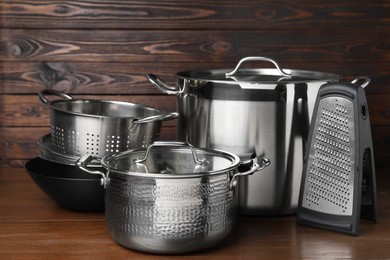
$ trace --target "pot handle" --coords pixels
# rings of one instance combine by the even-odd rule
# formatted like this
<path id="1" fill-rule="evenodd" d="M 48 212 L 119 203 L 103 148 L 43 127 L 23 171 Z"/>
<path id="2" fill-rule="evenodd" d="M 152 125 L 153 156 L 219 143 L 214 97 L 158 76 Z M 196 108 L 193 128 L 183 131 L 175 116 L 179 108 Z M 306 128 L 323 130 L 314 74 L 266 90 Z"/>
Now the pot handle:
<path id="1" fill-rule="evenodd" d="M 138 158 L 133 162 L 140 163 L 145 162 L 147 159 L 150 153 L 151 149 L 153 149 L 153 147 L 183 147 L 190 148 L 192 153 L 193 157 L 195 163 L 203 165 L 208 164 L 208 161 L 206 161 L 206 158 L 200 159 L 198 158 L 195 147 L 189 143 L 187 142 L 183 142 L 171 141 L 173 142 L 167 141 L 158 141 L 148 146 L 144 158 Z"/>
<path id="2" fill-rule="evenodd" d="M 176 95 L 180 93 L 177 89 L 168 85 L 161 79 L 157 76 L 153 74 L 147 74 L 147 78 L 149 82 L 153 84 L 157 89 L 166 94 L 172 95 Z"/>
<path id="3" fill-rule="evenodd" d="M 64 99 L 70 100 L 73 99 L 70 95 L 64 93 L 51 89 L 44 89 L 38 93 L 40 101 L 44 104 L 46 105 L 49 101 L 48 100 L 45 96 L 46 94 L 55 95 L 60 97 Z"/>
<path id="4" fill-rule="evenodd" d="M 138 124 L 147 123 L 157 121 L 165 121 L 174 119 L 178 117 L 180 115 L 176 112 L 171 112 L 173 113 L 170 113 L 162 115 L 156 115 L 148 117 L 141 119 L 134 120 L 133 123 Z"/>
<path id="5" fill-rule="evenodd" d="M 233 71 L 226 73 L 226 77 L 234 76 L 239 70 L 242 64 L 249 61 L 267 61 L 273 63 L 276 68 L 281 75 L 281 76 L 286 77 L 291 77 L 291 74 L 284 72 L 277 62 L 271 58 L 259 56 L 253 56 L 249 57 L 246 57 L 240 60 Z"/>
<path id="6" fill-rule="evenodd" d="M 90 170 L 88 167 L 88 166 L 93 160 L 101 162 L 101 158 L 100 158 L 96 156 L 85 154 L 87 155 L 82 156 L 76 163 L 76 167 L 77 167 L 87 173 L 97 175 L 101 175 L 102 177 L 100 181 L 102 186 L 106 187 L 109 181 L 108 174 L 107 175 L 103 172 L 98 170 Z"/>
<path id="7" fill-rule="evenodd" d="M 237 178 L 241 176 L 246 176 L 251 175 L 256 172 L 262 170 L 269 165 L 270 165 L 270 160 L 266 158 L 262 158 L 262 160 L 260 164 L 252 162 L 254 163 L 253 164 L 250 170 L 243 172 L 239 172 L 233 175 L 233 176 L 230 182 L 230 189 L 233 189 L 237 184 Z M 251 160 L 253 161 L 253 159 Z"/>
<path id="8" fill-rule="evenodd" d="M 360 76 L 351 81 L 351 83 L 360 85 L 363 89 L 364 88 L 370 83 L 371 79 L 367 76 Z"/>

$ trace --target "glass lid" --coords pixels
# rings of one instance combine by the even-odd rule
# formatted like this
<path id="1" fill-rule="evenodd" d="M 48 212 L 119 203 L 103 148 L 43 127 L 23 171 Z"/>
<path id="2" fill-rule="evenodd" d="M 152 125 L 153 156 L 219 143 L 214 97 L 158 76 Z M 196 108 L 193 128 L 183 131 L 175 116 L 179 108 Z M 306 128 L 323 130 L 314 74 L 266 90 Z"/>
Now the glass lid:
<path id="1" fill-rule="evenodd" d="M 195 148 L 191 145 L 187 143 L 175 142 L 156 142 L 145 149 L 139 149 L 127 151 L 107 156 L 102 159 L 103 165 L 111 172 L 145 176 L 152 175 L 176 176 L 181 175 L 185 176 L 197 174 L 214 174 L 229 171 L 238 167 L 240 160 L 237 156 L 223 151 L 199 148 Z"/>

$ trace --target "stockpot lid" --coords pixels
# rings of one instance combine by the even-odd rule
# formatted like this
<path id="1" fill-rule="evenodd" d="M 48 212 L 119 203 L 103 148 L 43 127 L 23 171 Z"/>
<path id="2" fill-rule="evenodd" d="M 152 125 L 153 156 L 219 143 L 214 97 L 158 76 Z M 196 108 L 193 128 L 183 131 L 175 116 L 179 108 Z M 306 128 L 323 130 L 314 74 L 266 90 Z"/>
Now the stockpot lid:
<path id="1" fill-rule="evenodd" d="M 266 57 L 246 57 L 239 61 L 239 62 L 234 70 L 228 69 L 202 70 L 183 71 L 177 74 L 178 78 L 197 81 L 210 81 L 218 83 L 232 84 L 237 83 L 264 84 L 277 84 L 290 83 L 294 84 L 301 83 L 305 83 L 321 81 L 335 81 L 340 79 L 340 76 L 335 74 L 315 71 L 302 70 L 282 69 L 276 61 Z M 265 61 L 273 63 L 276 68 L 252 69 L 244 69 L 240 67 L 247 61 Z"/>
<path id="2" fill-rule="evenodd" d="M 177 142 L 156 142 L 147 148 L 137 149 L 127 151 L 108 155 L 102 158 L 102 164 L 110 173 L 113 172 L 135 176 L 166 178 L 189 177 L 209 175 L 224 173 L 237 169 L 241 161 L 238 156 L 230 153 L 218 150 L 202 148 L 195 148 L 191 145 L 187 143 Z"/>

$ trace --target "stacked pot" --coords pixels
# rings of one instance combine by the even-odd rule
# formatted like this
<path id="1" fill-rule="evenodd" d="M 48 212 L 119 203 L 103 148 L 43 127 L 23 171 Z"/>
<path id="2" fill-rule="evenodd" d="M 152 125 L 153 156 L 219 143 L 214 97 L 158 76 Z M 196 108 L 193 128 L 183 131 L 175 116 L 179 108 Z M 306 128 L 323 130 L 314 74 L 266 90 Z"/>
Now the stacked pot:
<path id="1" fill-rule="evenodd" d="M 237 185 L 238 177 L 254 174 L 269 165 L 269 160 L 251 161 L 244 165 L 236 155 L 218 150 L 196 148 L 188 143 L 166 142 L 155 142 L 159 135 L 162 121 L 177 118 L 178 112 L 164 114 L 155 109 L 131 103 L 110 101 L 75 99 L 66 94 L 51 90 L 44 90 L 38 94 L 41 102 L 50 108 L 51 133 L 44 135 L 38 142 L 41 147 L 40 157 L 32 159 L 26 164 L 26 168 L 35 182 L 51 197 L 64 207 L 75 210 L 90 211 L 105 211 L 108 226 L 113 239 L 123 246 L 136 250 L 154 253 L 167 254 L 185 253 L 201 250 L 217 245 L 228 235 L 233 228 L 237 212 Z M 49 101 L 46 95 L 55 95 L 61 98 Z"/>
<path id="2" fill-rule="evenodd" d="M 83 155 L 91 155 L 101 158 L 108 154 L 119 152 L 135 148 L 146 147 L 159 137 L 162 121 L 173 119 L 179 115 L 175 112 L 165 114 L 156 109 L 137 104 L 124 102 L 86 99 L 74 99 L 69 95 L 48 88 L 39 93 L 39 100 L 50 109 L 50 115 L 51 133 L 46 134 L 38 140 L 41 150 L 41 154 L 27 163 L 26 168 L 36 183 L 51 197 L 61 205 L 70 209 L 84 211 L 104 211 L 104 189 L 100 184 L 100 176 L 88 174 L 76 167 L 76 163 Z M 100 167 L 100 160 L 91 162 L 92 167 Z M 47 99 L 49 95 L 55 95 L 56 99 Z"/>

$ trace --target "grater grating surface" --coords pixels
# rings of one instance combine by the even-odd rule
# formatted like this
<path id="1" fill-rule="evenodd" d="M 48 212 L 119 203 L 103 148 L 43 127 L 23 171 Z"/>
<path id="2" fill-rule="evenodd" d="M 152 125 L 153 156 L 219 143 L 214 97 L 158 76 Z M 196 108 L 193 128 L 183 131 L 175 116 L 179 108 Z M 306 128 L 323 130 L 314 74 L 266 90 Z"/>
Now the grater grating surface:
<path id="1" fill-rule="evenodd" d="M 316 99 L 305 155 L 299 199 L 296 218 L 297 223 L 354 235 L 358 235 L 360 231 L 359 223 L 360 217 L 376 222 L 377 218 L 375 172 L 370 123 L 366 97 L 363 87 L 353 83 L 341 82 L 334 82 L 321 86 Z"/>
<path id="2" fill-rule="evenodd" d="M 339 97 L 329 97 L 321 100 L 317 114 L 318 119 L 315 123 L 316 134 L 312 137 L 314 142 L 310 149 L 308 162 L 309 168 L 308 174 L 304 190 L 304 198 L 301 206 L 321 212 L 327 212 L 331 211 L 335 214 L 342 215 L 352 215 L 353 188 L 353 174 L 355 152 L 354 143 L 355 136 L 353 115 L 354 115 L 353 103 L 347 99 Z"/>

